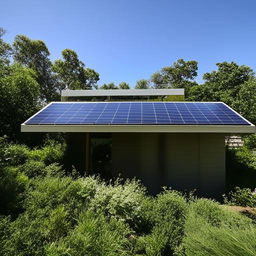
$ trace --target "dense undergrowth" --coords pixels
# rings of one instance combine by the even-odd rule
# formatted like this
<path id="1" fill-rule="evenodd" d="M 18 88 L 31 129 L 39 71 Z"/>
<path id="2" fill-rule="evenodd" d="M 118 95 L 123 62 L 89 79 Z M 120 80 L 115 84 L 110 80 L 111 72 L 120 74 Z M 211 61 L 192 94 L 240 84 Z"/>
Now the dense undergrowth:
<path id="1" fill-rule="evenodd" d="M 226 207 L 212 200 L 195 198 L 191 195 L 185 196 L 179 192 L 170 190 L 164 190 L 155 197 L 148 196 L 146 189 L 137 181 L 133 180 L 126 181 L 118 180 L 106 182 L 97 177 L 81 177 L 75 172 L 67 173 L 62 169 L 65 145 L 49 141 L 43 148 L 31 149 L 23 145 L 8 144 L 3 138 L 0 142 L 0 198 L 1 202 L 0 213 L 0 256 L 14 255 L 21 256 L 85 256 L 146 255 L 150 256 L 221 255 L 256 255 L 256 225 L 254 220 L 230 210 Z M 226 197 L 226 202 L 232 205 L 244 201 L 250 191 L 238 190 Z M 250 202 L 254 202 L 252 197 Z"/>

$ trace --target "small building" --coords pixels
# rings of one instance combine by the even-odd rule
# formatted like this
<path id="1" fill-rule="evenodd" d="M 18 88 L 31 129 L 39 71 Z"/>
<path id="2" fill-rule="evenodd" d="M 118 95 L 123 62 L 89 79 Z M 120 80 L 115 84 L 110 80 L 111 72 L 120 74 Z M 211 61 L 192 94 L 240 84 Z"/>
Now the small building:
<path id="1" fill-rule="evenodd" d="M 197 190 L 201 196 L 219 198 L 225 191 L 225 137 L 234 134 L 255 133 L 255 126 L 224 103 L 220 102 L 176 102 L 164 101 L 164 97 L 169 95 L 161 95 L 152 101 L 106 101 L 111 92 L 106 90 L 104 95 L 95 95 L 104 93 L 95 91 L 70 91 L 61 95 L 65 97 L 84 97 L 88 99 L 96 96 L 103 97 L 104 101 L 72 101 L 54 102 L 48 105 L 26 121 L 21 126 L 21 132 L 66 132 L 69 136 L 69 151 L 73 156 L 72 163 L 80 172 L 93 173 L 98 172 L 104 177 L 115 177 L 119 175 L 126 178 L 138 177 L 151 193 L 155 194 L 164 186 L 179 190 Z M 130 96 L 122 95 L 122 90 L 111 90 L 119 100 Z M 139 98 L 145 90 L 132 90 L 134 98 Z"/>

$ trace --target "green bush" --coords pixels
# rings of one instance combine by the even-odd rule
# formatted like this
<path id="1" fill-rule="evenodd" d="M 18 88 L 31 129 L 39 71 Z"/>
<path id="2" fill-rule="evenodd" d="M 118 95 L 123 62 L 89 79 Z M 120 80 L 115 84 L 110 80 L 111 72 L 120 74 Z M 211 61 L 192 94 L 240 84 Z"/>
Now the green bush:
<path id="1" fill-rule="evenodd" d="M 36 160 L 37 161 L 41 161 L 48 165 L 52 163 L 62 163 L 65 150 L 65 145 L 63 144 L 52 143 L 52 144 L 42 147 L 44 148 L 39 149 L 31 150 L 29 155 L 30 159 Z"/>
<path id="2" fill-rule="evenodd" d="M 246 206 L 252 207 L 256 207 L 256 193 L 254 193 L 248 188 L 243 188 L 236 187 L 233 191 L 229 192 L 229 194 L 225 196 L 224 197 L 225 204 L 241 206 L 247 207 Z"/>
<path id="3" fill-rule="evenodd" d="M 256 148 L 256 135 L 254 134 L 250 134 L 252 135 L 248 135 L 244 137 L 244 146 L 249 149 L 251 150 L 255 150 Z"/>
<path id="4" fill-rule="evenodd" d="M 172 255 L 177 247 L 179 246 L 182 240 L 184 232 L 184 227 L 187 211 L 187 204 L 185 198 L 179 193 L 175 191 L 164 191 L 163 193 L 159 194 L 155 200 L 149 213 L 151 216 L 151 221 L 153 224 L 152 230 L 149 235 L 145 236 L 145 249 L 146 255 Z"/>
<path id="5" fill-rule="evenodd" d="M 73 231 L 66 237 L 59 242 L 51 244 L 46 248 L 46 256 L 66 256 L 82 256 L 86 255 L 91 256 L 109 256 L 130 255 L 129 250 L 129 242 L 128 238 L 131 232 L 127 226 L 122 222 L 113 218 L 108 218 L 101 214 L 97 214 L 90 212 L 84 212 L 80 217 L 77 225 Z"/>
<path id="6" fill-rule="evenodd" d="M 23 206 L 23 200 L 25 195 L 24 195 L 28 181 L 28 177 L 22 173 L 19 172 L 17 168 L 13 167 L 1 167 L 0 170 L 0 214 L 7 215 L 13 215 L 13 216 L 17 214 L 22 210 Z"/>
<path id="7" fill-rule="evenodd" d="M 206 199 L 199 199 L 190 204 L 189 211 L 193 213 L 195 215 L 204 219 L 210 225 L 217 227 L 219 227 L 224 224 L 226 225 L 235 226 L 240 226 L 245 225 L 252 222 L 247 218 L 235 212 L 227 210 L 225 207 L 216 202 L 212 200 Z"/>
<path id="8" fill-rule="evenodd" d="M 6 245 L 8 241 L 11 234 L 10 231 L 10 226 L 11 222 L 9 217 L 6 217 L 0 216 L 0 249 L 0 256 L 2 256 L 6 255 L 6 250 L 5 252 Z"/>
<path id="9" fill-rule="evenodd" d="M 250 219 L 236 212 L 229 210 L 213 201 L 205 199 L 199 199 L 191 203 L 189 209 L 185 225 L 185 233 L 182 244 L 176 255 L 198 256 L 205 255 L 221 256 L 232 255 L 236 256 L 255 255 L 255 251 L 256 245 L 255 240 L 256 232 L 256 228 Z"/>
<path id="10" fill-rule="evenodd" d="M 183 242 L 183 253 L 188 256 L 225 256 L 229 255 L 236 256 L 255 256 L 256 248 L 256 227 L 251 224 L 239 227 L 235 226 L 225 225 L 224 224 L 218 227 L 212 225 L 203 218 L 197 215 L 190 215 L 187 220 L 185 229 L 186 233 Z"/>
<path id="11" fill-rule="evenodd" d="M 128 223 L 130 226 L 136 229 L 140 224 L 141 220 L 142 210 L 141 204 L 145 197 L 145 189 L 140 183 L 133 180 L 131 181 L 126 181 L 123 185 L 119 179 L 113 185 L 111 184 L 107 185 L 103 183 L 99 184 L 95 189 L 95 194 L 91 201 L 89 206 L 92 211 L 98 212 L 102 212 L 106 215 Z"/>
<path id="12" fill-rule="evenodd" d="M 3 151 L 3 155 L 1 157 L 1 161 L 3 165 L 13 166 L 17 166 L 23 164 L 28 160 L 30 151 L 28 147 L 24 145 L 14 144 L 10 144 L 6 146 Z"/>
<path id="13" fill-rule="evenodd" d="M 37 177 L 37 178 L 46 176 L 46 172 L 45 169 L 46 167 L 44 163 L 40 161 L 30 160 L 26 162 L 23 165 L 19 166 L 19 171 L 25 173 L 29 178 L 33 178 Z"/>

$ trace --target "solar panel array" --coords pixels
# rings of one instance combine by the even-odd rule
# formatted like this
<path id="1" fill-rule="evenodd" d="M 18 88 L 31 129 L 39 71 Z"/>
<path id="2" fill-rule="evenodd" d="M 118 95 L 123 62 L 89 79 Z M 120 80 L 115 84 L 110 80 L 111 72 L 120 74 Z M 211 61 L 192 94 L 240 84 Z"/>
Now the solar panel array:
<path id="1" fill-rule="evenodd" d="M 250 125 L 250 123 L 245 120 L 223 103 L 202 103 L 198 102 L 194 103 L 182 102 L 77 102 L 67 102 L 63 103 L 52 103 L 24 123 L 28 125 Z"/>

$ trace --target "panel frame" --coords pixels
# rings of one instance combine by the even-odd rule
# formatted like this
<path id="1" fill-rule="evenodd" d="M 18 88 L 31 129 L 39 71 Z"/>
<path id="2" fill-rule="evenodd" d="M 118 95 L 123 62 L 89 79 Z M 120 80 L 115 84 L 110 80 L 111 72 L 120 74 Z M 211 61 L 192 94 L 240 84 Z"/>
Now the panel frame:
<path id="1" fill-rule="evenodd" d="M 255 133 L 256 131 L 255 126 L 234 110 L 226 104 L 222 102 L 170 102 L 173 103 L 221 103 L 224 105 L 241 118 L 249 124 L 247 125 L 227 125 L 221 124 L 223 125 L 215 124 L 217 125 L 207 124 L 196 125 L 182 124 L 178 125 L 172 124 L 163 124 L 165 125 L 157 124 L 103 124 L 42 124 L 38 124 L 30 125 L 25 123 L 29 121 L 34 117 L 54 103 L 62 104 L 66 104 L 69 102 L 51 102 L 24 122 L 21 126 L 21 132 L 110 132 L 130 132 L 134 133 L 147 132 L 152 133 L 156 132 L 163 133 L 230 133 L 234 134 L 245 133 Z M 86 102 L 86 104 L 97 103 L 105 103 L 107 102 Z M 82 102 L 70 102 L 73 104 L 80 103 L 84 103 Z M 159 103 L 157 102 L 151 102 L 154 103 Z M 111 102 L 106 103 L 108 104 Z"/>

